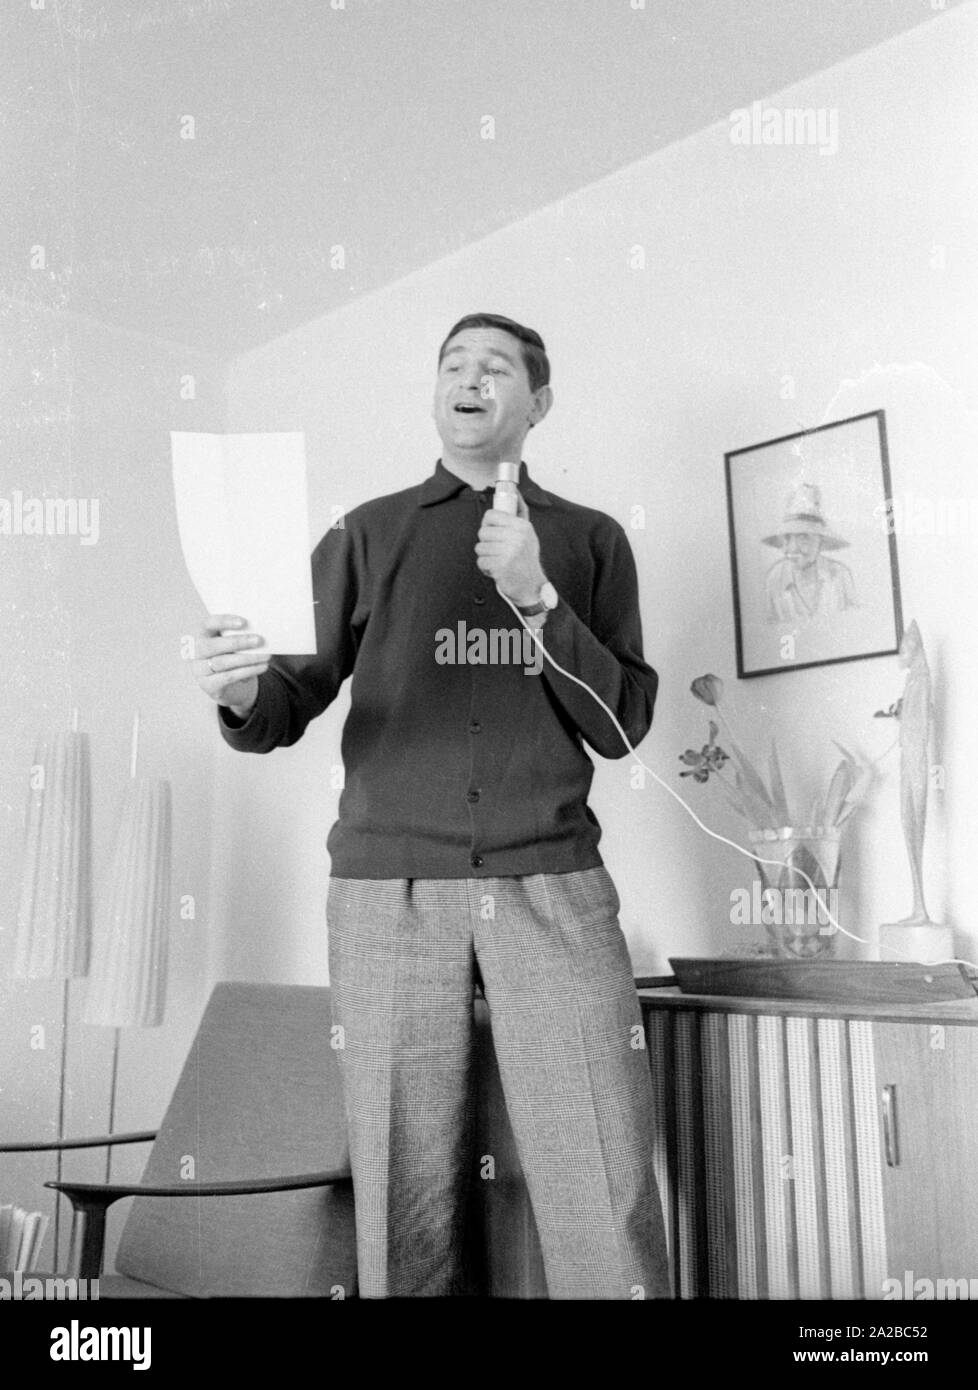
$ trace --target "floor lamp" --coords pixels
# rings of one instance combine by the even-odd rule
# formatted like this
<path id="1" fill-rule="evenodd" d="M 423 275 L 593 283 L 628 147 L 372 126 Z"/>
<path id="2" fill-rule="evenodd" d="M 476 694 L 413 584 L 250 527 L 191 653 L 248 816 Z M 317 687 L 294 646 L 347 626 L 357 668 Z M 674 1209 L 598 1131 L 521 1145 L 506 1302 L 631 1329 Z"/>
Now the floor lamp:
<path id="1" fill-rule="evenodd" d="M 61 1048 L 59 1076 L 57 1138 L 64 1139 L 65 1098 L 70 982 L 88 972 L 91 932 L 91 773 L 88 735 L 78 731 L 77 711 L 72 712 L 70 729 L 38 740 L 30 773 L 24 861 L 11 975 L 18 980 L 59 980 L 63 981 Z M 59 1266 L 60 1193 L 55 1205 L 54 1268 Z M 63 1153 L 57 1150 L 57 1180 L 62 1178 Z"/>
<path id="2" fill-rule="evenodd" d="M 171 867 L 171 794 L 168 780 L 137 776 L 139 717 L 137 712 L 133 726 L 129 779 L 117 828 L 104 902 L 98 903 L 96 937 L 83 1022 L 114 1029 L 108 1132 L 114 1132 L 120 1033 L 121 1028 L 158 1026 L 163 1022 L 167 977 L 167 918 L 169 907 Z M 107 1147 L 106 1182 L 111 1176 L 112 1146 Z"/>

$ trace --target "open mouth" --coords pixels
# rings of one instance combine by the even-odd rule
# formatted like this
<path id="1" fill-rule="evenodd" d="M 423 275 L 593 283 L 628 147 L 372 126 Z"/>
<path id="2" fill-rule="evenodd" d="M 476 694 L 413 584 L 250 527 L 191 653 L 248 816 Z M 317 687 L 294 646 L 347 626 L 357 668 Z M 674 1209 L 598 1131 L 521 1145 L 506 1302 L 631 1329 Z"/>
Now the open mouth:
<path id="1" fill-rule="evenodd" d="M 454 412 L 468 415 L 485 413 L 484 408 L 478 405 L 469 403 L 458 403 L 453 408 Z"/>

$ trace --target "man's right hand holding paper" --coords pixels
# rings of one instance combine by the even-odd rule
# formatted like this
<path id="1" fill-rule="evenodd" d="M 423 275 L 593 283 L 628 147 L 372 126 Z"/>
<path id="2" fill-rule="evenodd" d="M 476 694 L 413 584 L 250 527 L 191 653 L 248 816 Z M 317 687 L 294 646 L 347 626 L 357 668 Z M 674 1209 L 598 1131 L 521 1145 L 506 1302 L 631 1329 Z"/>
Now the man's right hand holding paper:
<path id="1" fill-rule="evenodd" d="M 196 638 L 192 668 L 194 677 L 201 689 L 219 705 L 227 707 L 241 720 L 246 719 L 258 697 L 258 677 L 268 669 L 270 653 L 259 635 L 247 630 L 246 620 L 238 615 L 212 614 L 207 616 Z"/>

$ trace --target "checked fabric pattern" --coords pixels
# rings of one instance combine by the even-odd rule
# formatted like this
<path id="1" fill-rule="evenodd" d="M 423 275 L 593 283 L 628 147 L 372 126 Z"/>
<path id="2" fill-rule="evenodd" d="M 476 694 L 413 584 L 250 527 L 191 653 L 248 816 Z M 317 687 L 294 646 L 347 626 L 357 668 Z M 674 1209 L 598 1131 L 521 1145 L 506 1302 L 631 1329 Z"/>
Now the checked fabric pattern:
<path id="1" fill-rule="evenodd" d="M 447 1295 L 462 1289 L 463 1214 L 478 1158 L 472 1151 L 473 978 L 481 973 L 506 1102 L 539 1231 L 550 1297 L 566 1299 L 669 1297 L 669 1280 L 661 1206 L 652 1167 L 652 1090 L 630 960 L 618 920 L 619 899 L 606 868 L 564 874 L 454 880 L 331 878 L 328 903 L 329 951 L 334 1023 L 342 1026 L 341 1064 L 355 1189 L 360 1291 L 363 1297 Z"/>

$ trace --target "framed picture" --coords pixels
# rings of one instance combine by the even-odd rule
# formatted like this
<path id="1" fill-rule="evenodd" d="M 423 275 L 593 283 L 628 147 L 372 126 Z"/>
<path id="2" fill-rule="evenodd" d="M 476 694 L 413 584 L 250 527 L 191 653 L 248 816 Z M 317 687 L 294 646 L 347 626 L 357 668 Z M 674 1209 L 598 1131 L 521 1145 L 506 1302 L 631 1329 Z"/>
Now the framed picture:
<path id="1" fill-rule="evenodd" d="M 725 454 L 725 465 L 738 677 L 746 678 L 897 653 L 903 628 L 884 413 L 881 409 Z"/>

